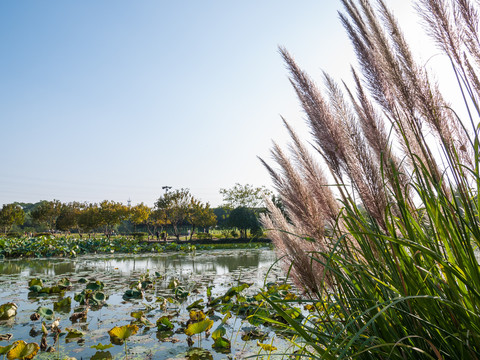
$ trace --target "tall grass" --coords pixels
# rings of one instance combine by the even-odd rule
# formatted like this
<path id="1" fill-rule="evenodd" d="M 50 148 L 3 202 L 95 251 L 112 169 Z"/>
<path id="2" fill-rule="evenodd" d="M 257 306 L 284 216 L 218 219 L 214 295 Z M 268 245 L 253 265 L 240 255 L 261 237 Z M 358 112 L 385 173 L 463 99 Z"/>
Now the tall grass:
<path id="1" fill-rule="evenodd" d="M 372 4 L 366 0 L 342 0 L 345 11 L 339 15 L 357 53 L 360 71 L 352 70 L 355 90 L 336 83 L 326 74 L 324 79 L 326 91 L 321 91 L 285 49 L 280 49 L 291 75 L 291 80 L 306 114 L 314 140 L 313 154 L 285 121 L 293 141 L 287 154 L 276 144 L 271 152 L 278 168 L 265 163 L 284 204 L 287 217 L 271 203 L 263 221 L 280 254 L 286 257 L 292 278 L 314 305 L 311 314 L 302 321 L 289 317 L 285 310 L 290 302 L 268 300 L 297 334 L 298 356 L 329 359 L 351 358 L 374 359 L 480 359 L 480 276 L 479 257 L 480 231 L 478 210 L 480 206 L 480 182 L 478 129 L 480 82 L 477 76 L 480 63 L 480 43 L 478 33 L 478 4 L 467 0 L 419 0 L 417 6 L 427 31 L 451 62 L 464 103 L 451 106 L 443 97 L 428 71 L 417 63 L 393 15 L 381 0 Z M 454 109 L 459 106 L 466 107 L 467 119 L 460 119 Z"/>

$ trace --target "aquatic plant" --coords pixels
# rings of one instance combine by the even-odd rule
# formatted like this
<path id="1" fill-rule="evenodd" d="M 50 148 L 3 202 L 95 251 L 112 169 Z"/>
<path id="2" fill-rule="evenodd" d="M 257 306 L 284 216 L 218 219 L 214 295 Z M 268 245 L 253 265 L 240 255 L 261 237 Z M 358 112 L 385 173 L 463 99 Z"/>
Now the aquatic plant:
<path id="1" fill-rule="evenodd" d="M 362 71 L 352 70 L 355 88 L 338 84 L 328 75 L 324 75 L 326 91 L 321 91 L 284 48 L 280 50 L 290 72 L 292 84 L 305 111 L 314 140 L 313 152 L 320 156 L 321 166 L 286 120 L 285 125 L 292 138 L 290 157 L 276 144 L 271 152 L 280 170 L 265 164 L 278 190 L 288 219 L 271 201 L 268 207 L 270 212 L 263 220 L 279 251 L 283 255 L 295 283 L 311 297 L 312 312 L 305 318 L 291 316 L 288 305 L 296 302 L 264 297 L 303 342 L 297 342 L 302 357 L 331 359 L 351 358 L 372 359 L 446 359 L 480 358 L 480 278 L 477 251 L 480 241 L 480 229 L 478 216 L 480 183 L 480 142 L 478 136 L 480 85 L 478 74 L 480 47 L 478 28 L 479 4 L 468 0 L 418 0 L 418 8 L 429 33 L 451 63 L 466 110 L 463 121 L 443 97 L 434 79 L 424 65 L 416 61 L 393 14 L 382 1 L 342 0 L 345 9 L 340 18 L 353 44 Z"/>

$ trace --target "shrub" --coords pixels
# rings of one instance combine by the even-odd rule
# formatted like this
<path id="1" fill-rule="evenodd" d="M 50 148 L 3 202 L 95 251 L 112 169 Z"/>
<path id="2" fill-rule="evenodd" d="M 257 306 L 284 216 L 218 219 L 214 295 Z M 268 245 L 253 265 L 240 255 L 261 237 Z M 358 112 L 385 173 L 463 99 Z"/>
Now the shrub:
<path id="1" fill-rule="evenodd" d="M 148 234 L 144 232 L 134 232 L 130 234 L 131 236 L 137 240 L 143 240 L 148 237 L 147 236 Z"/>

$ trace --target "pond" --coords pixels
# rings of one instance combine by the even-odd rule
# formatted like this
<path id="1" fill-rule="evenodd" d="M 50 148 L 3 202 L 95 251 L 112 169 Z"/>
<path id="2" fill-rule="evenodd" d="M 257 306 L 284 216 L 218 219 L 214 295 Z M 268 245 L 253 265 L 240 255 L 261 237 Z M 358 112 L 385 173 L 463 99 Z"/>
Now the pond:
<path id="1" fill-rule="evenodd" d="M 35 359 L 63 359 L 67 356 L 79 359 L 124 359 L 126 351 L 129 359 L 173 359 L 177 358 L 210 359 L 240 358 L 260 354 L 267 355 L 271 348 L 258 346 L 262 344 L 274 344 L 280 351 L 288 346 L 271 328 L 248 320 L 248 316 L 234 316 L 239 314 L 229 302 L 250 300 L 266 282 L 280 283 L 284 282 L 283 272 L 275 266 L 271 267 L 276 258 L 274 252 L 268 249 L 250 249 L 246 250 L 229 250 L 199 251 L 195 253 L 170 253 L 134 255 L 93 255 L 70 259 L 31 259 L 5 260 L 0 262 L 0 305 L 11 301 L 18 306 L 16 317 L 0 321 L 0 334 L 13 334 L 12 340 L 0 342 L 1 346 L 10 345 L 14 340 L 42 343 L 42 320 L 48 329 L 48 334 L 44 340 L 54 353 L 39 352 Z M 209 331 L 190 336 L 185 335 L 187 325 L 192 322 L 191 312 L 202 315 L 204 310 L 208 321 L 214 321 Z M 109 332 L 113 327 L 135 324 L 140 328 L 125 341 L 112 341 Z M 214 346 L 214 340 L 208 335 L 221 327 L 222 339 L 228 339 L 231 348 Z M 169 318 L 169 328 L 157 327 L 156 322 L 161 317 Z M 50 326 L 55 319 L 59 320 L 60 335 L 56 337 Z M 41 313 L 40 320 L 30 319 L 35 312 Z M 72 313 L 85 315 L 77 319 L 72 319 Z M 253 332 L 262 336 L 245 337 Z M 221 306 L 205 306 L 216 302 Z M 68 303 L 59 301 L 69 297 Z M 57 286 L 64 277 L 63 286 Z M 109 346 L 104 348 L 100 344 Z"/>

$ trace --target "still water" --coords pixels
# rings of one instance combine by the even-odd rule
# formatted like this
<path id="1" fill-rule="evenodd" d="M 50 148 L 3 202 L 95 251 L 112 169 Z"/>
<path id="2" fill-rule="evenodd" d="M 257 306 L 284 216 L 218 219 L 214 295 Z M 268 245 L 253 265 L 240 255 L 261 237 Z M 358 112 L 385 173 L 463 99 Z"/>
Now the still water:
<path id="1" fill-rule="evenodd" d="M 35 278 L 43 279 L 44 286 L 53 286 L 59 279 L 67 277 L 73 285 L 63 296 L 72 298 L 71 311 L 56 312 L 54 317 L 59 319 L 61 329 L 76 328 L 86 335 L 79 341 L 68 342 L 61 337 L 56 348 L 61 359 L 67 355 L 78 359 L 112 358 L 119 359 L 125 357 L 124 347 L 116 345 L 104 351 L 98 351 L 90 346 L 100 343 L 107 344 L 111 341 L 107 333 L 112 327 L 130 324 L 132 320 L 131 313 L 142 310 L 153 323 L 168 310 L 159 307 L 159 299 L 173 295 L 169 285 L 174 279 L 190 293 L 185 303 L 171 305 L 180 313 L 178 323 L 188 320 L 187 305 L 202 298 L 206 300 L 206 288 L 210 287 L 213 297 L 221 295 L 229 288 L 243 282 L 251 284 L 246 293 L 253 293 L 266 282 L 284 282 L 283 272 L 273 265 L 276 259 L 274 252 L 268 249 L 250 249 L 246 250 L 228 250 L 200 251 L 195 254 L 169 253 L 150 255 L 100 255 L 84 256 L 73 259 L 29 259 L 5 260 L 0 262 L 0 305 L 11 301 L 19 305 L 16 318 L 0 322 L 0 334 L 13 333 L 13 338 L 9 342 L 1 341 L 0 346 L 5 346 L 16 340 L 40 343 L 41 321 L 30 321 L 30 315 L 40 306 L 51 308 L 61 297 L 55 294 L 35 296 L 28 289 L 28 281 Z M 180 328 L 173 336 L 175 343 L 162 341 L 155 328 L 142 327 L 139 332 L 128 340 L 128 359 L 155 359 L 196 358 L 188 355 L 190 348 Z M 75 294 L 80 292 L 85 288 L 80 279 L 85 279 L 90 282 L 98 280 L 105 284 L 106 304 L 102 307 L 89 309 L 87 320 L 74 324 L 68 319 L 79 305 L 73 298 Z M 255 341 L 239 341 L 241 331 L 250 324 L 241 318 L 231 320 L 226 324 L 227 334 L 232 340 L 231 358 L 241 358 L 259 353 Z M 140 278 L 146 276 L 154 279 L 153 289 L 145 294 L 143 299 L 124 300 L 123 295 Z M 211 348 L 211 339 L 198 339 L 195 345 L 209 351 L 201 359 L 224 359 L 228 356 Z M 278 341 L 273 332 L 265 328 L 268 337 L 265 342 Z M 36 359 L 58 358 L 51 354 L 41 353 Z M 215 321 L 212 332 L 216 327 L 222 314 L 212 314 Z M 53 345 L 54 337 L 48 337 L 49 345 Z M 46 321 L 47 325 L 53 321 Z"/>

